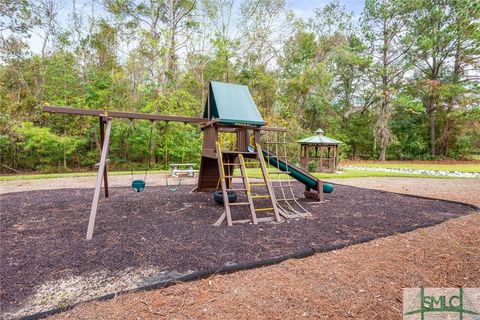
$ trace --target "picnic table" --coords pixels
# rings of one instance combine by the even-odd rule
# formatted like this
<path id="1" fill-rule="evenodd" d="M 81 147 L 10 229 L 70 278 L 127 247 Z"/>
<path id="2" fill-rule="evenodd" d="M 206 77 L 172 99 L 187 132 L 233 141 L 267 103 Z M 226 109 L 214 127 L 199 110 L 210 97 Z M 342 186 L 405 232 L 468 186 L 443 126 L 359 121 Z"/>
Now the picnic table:
<path id="1" fill-rule="evenodd" d="M 171 164 L 169 165 L 171 169 L 171 173 L 170 173 L 172 177 L 176 177 L 182 175 L 186 175 L 190 177 L 195 177 L 199 170 L 195 170 L 194 167 L 197 164 L 189 163 L 184 163 L 182 164 Z"/>

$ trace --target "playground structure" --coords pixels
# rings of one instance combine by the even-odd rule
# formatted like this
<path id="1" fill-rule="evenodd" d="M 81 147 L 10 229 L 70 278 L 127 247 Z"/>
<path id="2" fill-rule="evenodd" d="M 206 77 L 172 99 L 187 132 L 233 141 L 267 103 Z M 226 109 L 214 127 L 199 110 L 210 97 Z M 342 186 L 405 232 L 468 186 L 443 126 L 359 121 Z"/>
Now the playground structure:
<path id="1" fill-rule="evenodd" d="M 314 171 L 321 172 L 328 172 L 335 173 L 338 165 L 338 147 L 342 142 L 326 136 L 325 137 L 323 129 L 317 129 L 316 135 L 297 141 L 301 144 L 300 153 L 300 163 L 302 167 L 308 170 L 311 163 L 314 165 Z"/>
<path id="2" fill-rule="evenodd" d="M 203 117 L 185 117 L 138 113 L 79 109 L 62 107 L 46 106 L 42 109 L 46 112 L 93 116 L 99 116 L 101 151 L 86 237 L 87 240 L 92 239 L 100 195 L 103 181 L 105 197 L 108 197 L 108 185 L 107 160 L 112 122 L 116 118 L 123 118 L 133 120 L 143 120 L 199 124 L 203 134 L 203 144 L 197 185 L 194 191 L 201 192 L 222 190 L 224 210 L 215 225 L 220 226 L 225 220 L 229 227 L 235 223 L 256 223 L 309 216 L 309 212 L 299 204 L 292 188 L 291 177 L 303 183 L 306 189 L 303 195 L 323 202 L 324 185 L 321 181 L 301 168 L 289 163 L 286 154 L 285 129 L 267 127 L 260 114 L 246 86 L 212 81 L 209 86 Z M 235 147 L 231 150 L 225 150 L 219 140 L 219 134 L 232 133 L 236 136 Z M 260 169 L 263 181 L 251 183 L 246 167 L 253 164 Z M 241 206 L 248 207 L 250 219 L 233 219 L 234 208 Z M 229 193 L 245 193 L 245 200 L 240 202 L 229 202 Z M 137 192 L 144 191 L 145 180 L 134 180 L 132 186 Z M 177 173 L 196 174 L 189 163 L 188 169 L 179 169 L 183 164 L 177 164 Z M 252 187 L 264 189 L 264 193 L 260 194 L 252 192 Z M 233 184 L 233 178 L 237 178 L 242 182 L 240 187 Z M 275 152 L 268 150 L 266 146 L 274 146 Z M 266 207 L 265 202 L 269 203 Z"/>

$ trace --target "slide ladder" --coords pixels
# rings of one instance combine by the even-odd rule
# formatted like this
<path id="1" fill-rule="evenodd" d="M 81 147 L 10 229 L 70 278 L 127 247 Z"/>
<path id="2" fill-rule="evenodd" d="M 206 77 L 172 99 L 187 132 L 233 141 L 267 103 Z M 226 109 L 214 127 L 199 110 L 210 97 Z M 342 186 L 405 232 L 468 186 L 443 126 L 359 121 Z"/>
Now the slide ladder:
<path id="1" fill-rule="evenodd" d="M 280 221 L 279 211 L 276 205 L 275 199 L 270 191 L 270 185 L 267 179 L 264 184 L 250 184 L 247 173 L 244 157 L 242 153 L 235 153 L 235 157 L 225 157 L 229 151 L 223 152 L 219 143 L 217 141 L 216 146 L 217 160 L 220 173 L 220 184 L 223 197 L 224 211 L 220 217 L 214 225 L 219 227 L 225 219 L 229 227 L 236 223 L 249 223 L 258 224 L 258 222 L 275 221 Z M 234 220 L 232 217 L 232 207 L 248 206 L 251 217 L 250 219 L 240 219 Z M 229 192 L 245 192 L 245 200 L 238 202 L 230 202 L 228 196 Z M 263 185 L 267 187 L 267 194 L 252 194 L 251 186 Z M 254 202 L 257 199 L 269 199 L 271 204 L 269 207 L 256 208 Z M 242 182 L 242 186 L 235 188 L 231 182 L 233 178 L 241 178 Z M 256 216 L 259 213 L 273 213 L 273 216 L 261 217 Z M 234 176 L 235 169 L 239 169 L 241 175 Z M 234 158 L 235 161 L 230 160 Z"/>

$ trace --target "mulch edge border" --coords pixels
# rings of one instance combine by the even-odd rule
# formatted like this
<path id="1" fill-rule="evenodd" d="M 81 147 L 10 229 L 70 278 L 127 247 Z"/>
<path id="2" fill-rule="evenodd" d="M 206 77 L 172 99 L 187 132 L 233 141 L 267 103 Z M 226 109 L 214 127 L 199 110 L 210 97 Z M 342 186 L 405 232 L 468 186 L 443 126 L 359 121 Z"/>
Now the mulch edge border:
<path id="1" fill-rule="evenodd" d="M 334 185 L 338 185 L 347 187 L 351 187 L 380 192 L 386 193 L 390 193 L 405 196 L 417 198 L 421 199 L 432 200 L 441 201 L 445 202 L 458 204 L 463 205 L 470 207 L 476 211 L 476 212 L 480 212 L 480 206 L 474 205 L 474 204 L 457 201 L 454 200 L 444 199 L 432 197 L 417 195 L 403 193 L 390 191 L 368 188 L 354 186 L 338 183 L 328 182 Z"/>
<path id="2" fill-rule="evenodd" d="M 178 284 L 203 279 L 216 274 L 228 274 L 240 271 L 254 269 L 277 264 L 292 259 L 300 259 L 308 257 L 318 253 L 325 253 L 331 251 L 342 249 L 346 247 L 364 243 L 381 238 L 370 236 L 349 243 L 332 245 L 321 246 L 317 248 L 308 248 L 286 255 L 268 259 L 242 263 L 218 268 L 214 268 L 193 272 L 181 277 L 166 280 L 140 287 L 108 294 L 80 302 L 64 307 L 55 308 L 48 310 L 25 316 L 19 318 L 19 320 L 35 320 L 40 319 L 57 314 L 68 311 L 80 305 L 96 301 L 107 301 L 124 294 L 131 293 L 148 291 L 166 288 Z M 480 207 L 473 204 L 450 200 L 431 197 L 393 192 L 368 188 L 354 187 L 369 190 L 390 193 L 411 197 L 422 199 L 441 201 L 464 205 L 474 209 L 474 212 L 479 213 Z M 426 223 L 420 225 L 403 228 L 393 234 L 401 234 L 424 228 L 434 226 L 452 219 L 448 219 L 438 223 L 434 222 Z M 331 184 L 352 187 L 352 186 L 336 183 Z M 382 238 L 392 235 L 387 235 Z"/>

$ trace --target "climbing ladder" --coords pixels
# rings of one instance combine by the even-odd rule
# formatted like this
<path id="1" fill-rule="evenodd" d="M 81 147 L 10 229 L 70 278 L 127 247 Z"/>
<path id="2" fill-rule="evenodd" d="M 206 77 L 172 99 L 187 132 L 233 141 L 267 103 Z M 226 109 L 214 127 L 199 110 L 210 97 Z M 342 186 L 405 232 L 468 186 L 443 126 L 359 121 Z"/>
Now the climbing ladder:
<path id="1" fill-rule="evenodd" d="M 241 152 L 229 151 L 223 152 L 219 143 L 217 141 L 216 146 L 217 159 L 220 175 L 219 182 L 222 191 L 224 207 L 224 211 L 214 225 L 219 227 L 226 218 L 227 226 L 231 226 L 235 223 L 249 223 L 258 224 L 258 222 L 276 221 L 280 221 L 279 209 L 276 204 L 274 193 L 269 180 L 264 178 L 264 183 L 250 183 L 246 168 L 246 162 L 243 153 L 251 155 L 251 152 Z M 250 219 L 242 219 L 234 220 L 232 217 L 232 208 L 238 206 L 248 206 L 251 217 Z M 228 192 L 245 192 L 245 201 L 241 202 L 236 202 L 230 203 L 228 196 Z M 256 199 L 269 199 L 272 207 L 266 207 L 256 208 L 254 202 Z M 251 186 L 265 186 L 267 194 L 252 194 Z M 243 185 L 238 188 L 233 188 L 233 178 L 241 178 Z M 268 177 L 265 164 L 262 157 L 259 163 L 262 168 L 263 177 Z M 257 217 L 257 213 L 273 213 L 273 216 Z M 236 168 L 240 170 L 240 175 L 235 177 L 234 173 Z M 253 161 L 248 162 L 253 164 Z M 228 155 L 232 155 L 233 153 L 234 157 Z M 230 160 L 234 158 L 235 161 Z"/>
<path id="2" fill-rule="evenodd" d="M 287 153 L 286 142 L 286 131 L 266 131 L 264 135 L 265 141 L 262 143 L 270 150 L 275 150 L 275 152 L 270 151 L 266 157 L 269 161 L 272 158 L 278 160 L 282 160 L 285 164 L 286 170 L 282 172 L 280 165 L 280 161 L 275 161 L 277 166 L 269 165 L 266 171 L 268 175 L 277 177 L 273 179 L 270 179 L 277 204 L 282 216 L 288 219 L 293 218 L 297 218 L 311 216 L 311 213 L 302 206 L 298 201 L 293 189 L 293 181 L 290 176 Z M 263 154 L 261 148 L 260 150 L 263 157 Z M 261 147 L 258 145 L 257 149 Z"/>

